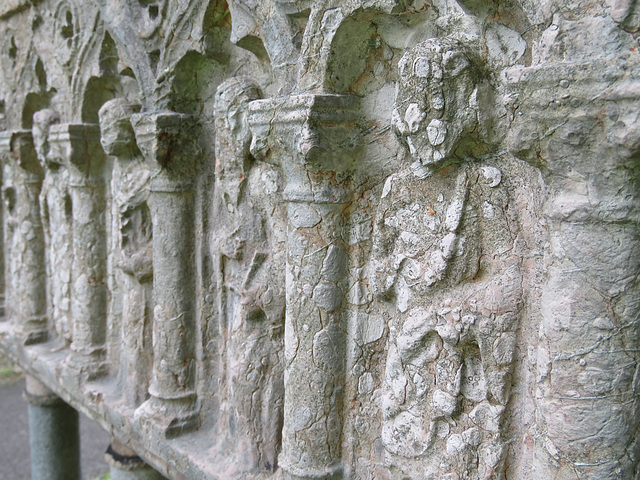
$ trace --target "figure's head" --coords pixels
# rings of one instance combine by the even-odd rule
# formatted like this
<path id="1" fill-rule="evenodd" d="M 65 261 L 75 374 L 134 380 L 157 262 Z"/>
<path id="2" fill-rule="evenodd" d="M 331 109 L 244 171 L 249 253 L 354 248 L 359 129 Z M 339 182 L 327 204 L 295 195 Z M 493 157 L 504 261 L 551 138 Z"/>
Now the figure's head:
<path id="1" fill-rule="evenodd" d="M 477 72 L 461 44 L 454 40 L 446 38 L 433 38 L 419 44 L 404 54 L 399 64 L 400 77 L 397 90 L 392 122 L 397 134 L 406 144 L 412 156 L 426 166 L 437 164 L 451 156 L 459 144 L 461 139 L 475 128 L 477 121 L 475 102 L 477 79 Z"/>
<path id="2" fill-rule="evenodd" d="M 50 125 L 60 123 L 60 117 L 59 113 L 52 109 L 44 109 L 36 112 L 33 116 L 33 121 L 32 132 L 35 150 L 40 163 L 44 166 L 48 163 L 47 157 L 49 152 L 49 143 L 48 141 Z"/>
<path id="3" fill-rule="evenodd" d="M 260 98 L 259 88 L 248 79 L 243 77 L 234 77 L 219 85 L 215 97 L 214 109 L 216 136 L 216 174 L 226 187 L 235 203 L 239 188 L 245 175 L 246 163 L 250 157 L 251 134 L 246 115 L 247 107 L 250 102 Z"/>
<path id="4" fill-rule="evenodd" d="M 216 92 L 214 107 L 216 133 L 223 133 L 222 138 L 217 134 L 216 146 L 221 143 L 220 147 L 227 153 L 233 153 L 222 159 L 225 161 L 232 161 L 232 157 L 238 159 L 248 157 L 251 138 L 251 134 L 246 116 L 247 105 L 252 101 L 260 98 L 259 88 L 246 77 L 233 77 L 220 84 Z"/>
<path id="5" fill-rule="evenodd" d="M 99 111 L 99 118 L 101 134 L 101 143 L 104 150 L 108 155 L 120 156 L 129 155 L 135 150 L 135 134 L 129 118 L 134 114 L 140 112 L 141 108 L 139 104 L 132 103 L 122 98 L 118 98 L 109 101 L 104 104 Z"/>

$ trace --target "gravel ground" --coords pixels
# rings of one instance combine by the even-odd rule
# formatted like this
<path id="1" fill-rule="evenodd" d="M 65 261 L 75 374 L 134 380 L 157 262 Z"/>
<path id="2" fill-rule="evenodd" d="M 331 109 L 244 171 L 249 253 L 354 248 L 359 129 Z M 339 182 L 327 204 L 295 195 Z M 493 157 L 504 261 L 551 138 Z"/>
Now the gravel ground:
<path id="1" fill-rule="evenodd" d="M 10 363 L 4 358 L 0 356 L 0 480 L 30 480 L 30 467 L 27 405 L 21 396 L 24 389 L 24 376 L 14 370 Z M 109 435 L 88 419 L 81 415 L 80 420 L 82 479 L 89 479 L 99 478 L 109 470 L 103 456 L 109 442 Z"/>

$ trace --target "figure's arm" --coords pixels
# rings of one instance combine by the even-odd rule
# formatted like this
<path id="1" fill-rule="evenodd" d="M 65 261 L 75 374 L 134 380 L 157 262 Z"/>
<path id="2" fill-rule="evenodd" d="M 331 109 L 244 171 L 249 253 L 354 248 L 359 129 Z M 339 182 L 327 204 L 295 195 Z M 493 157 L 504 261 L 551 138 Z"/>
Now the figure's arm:
<path id="1" fill-rule="evenodd" d="M 391 176 L 386 181 L 381 199 L 376 214 L 374 222 L 372 256 L 369 275 L 370 286 L 373 293 L 377 296 L 385 298 L 391 296 L 397 277 L 399 266 L 396 261 L 394 253 L 397 241 L 400 233 L 398 228 L 389 217 L 393 206 L 393 196 L 390 191 L 395 177 Z"/>

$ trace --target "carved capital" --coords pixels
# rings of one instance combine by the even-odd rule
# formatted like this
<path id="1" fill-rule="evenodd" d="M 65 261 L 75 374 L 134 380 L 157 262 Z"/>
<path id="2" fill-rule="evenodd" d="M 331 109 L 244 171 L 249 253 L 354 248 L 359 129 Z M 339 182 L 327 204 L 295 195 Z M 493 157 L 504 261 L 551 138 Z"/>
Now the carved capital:
<path id="1" fill-rule="evenodd" d="M 62 164 L 70 168 L 71 172 L 84 177 L 99 177 L 105 160 L 105 155 L 100 143 L 100 130 L 98 124 L 57 124 L 51 126 L 49 137 L 50 150 L 46 157 L 52 163 Z"/>
<path id="2" fill-rule="evenodd" d="M 171 178 L 178 182 L 193 177 L 196 171 L 197 165 L 201 152 L 198 142 L 198 127 L 196 119 L 190 115 L 171 112 L 163 112 L 159 113 L 144 113 L 132 115 L 131 122 L 134 129 L 138 145 L 146 160 L 159 166 L 167 177 Z"/>
<path id="3" fill-rule="evenodd" d="M 19 130 L 15 131 L 8 131 L 0 132 L 0 158 L 4 161 L 14 161 L 19 167 L 32 174 L 41 175 L 42 171 L 33 145 L 33 138 L 30 130 Z"/>
<path id="4" fill-rule="evenodd" d="M 287 176 L 286 198 L 291 201 L 326 203 L 342 203 L 349 198 L 348 178 L 355 168 L 360 138 L 358 125 L 359 113 L 359 98 L 350 95 L 305 94 L 296 96 L 253 101 L 249 105 L 249 122 L 253 136 L 251 151 L 256 158 L 263 158 L 280 166 Z"/>
<path id="5" fill-rule="evenodd" d="M 41 407 L 47 406 L 49 407 L 63 404 L 63 400 L 50 390 L 43 384 L 34 377 L 28 375 L 26 378 L 26 382 L 25 389 L 23 393 L 23 398 L 31 405 Z"/>
<path id="6" fill-rule="evenodd" d="M 517 114 L 512 117 L 517 130 L 510 133 L 510 147 L 517 140 L 517 136 L 525 132 L 524 125 L 528 124 L 531 130 L 531 119 L 536 120 L 534 129 L 524 139 L 529 139 L 539 133 L 545 128 L 547 119 L 568 121 L 568 112 L 578 109 L 582 113 L 592 117 L 601 115 L 603 106 L 610 105 L 614 102 L 621 106 L 634 106 L 640 96 L 640 82 L 637 75 L 640 70 L 640 63 L 632 57 L 624 57 L 613 63 L 608 59 L 597 59 L 579 62 L 561 62 L 529 67 L 517 67 L 504 70 L 502 74 L 502 82 L 507 92 L 505 102 L 510 111 Z M 524 108 L 525 112 L 519 113 Z"/>
<path id="7" fill-rule="evenodd" d="M 512 68 L 504 71 L 502 80 L 507 92 L 505 103 L 512 115 L 510 128 L 506 138 L 507 148 L 516 156 L 542 168 L 544 176 L 588 180 L 593 189 L 589 195 L 582 191 L 575 180 L 552 183 L 557 199 L 548 204 L 546 213 L 557 219 L 579 221 L 598 219 L 608 221 L 627 217 L 637 209 L 631 180 L 620 174 L 633 164 L 640 149 L 640 130 L 637 126 L 637 107 L 640 96 L 640 63 L 633 57 L 623 57 L 614 62 L 604 59 L 576 62 L 561 62 L 530 67 Z"/>

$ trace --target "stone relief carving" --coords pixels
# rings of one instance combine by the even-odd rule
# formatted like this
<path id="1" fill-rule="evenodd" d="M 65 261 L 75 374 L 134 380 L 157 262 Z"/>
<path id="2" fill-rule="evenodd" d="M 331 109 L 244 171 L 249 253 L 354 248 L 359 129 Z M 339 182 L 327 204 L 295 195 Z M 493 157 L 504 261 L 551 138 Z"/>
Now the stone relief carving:
<path id="1" fill-rule="evenodd" d="M 346 244 L 345 224 L 348 206 L 352 193 L 347 179 L 353 171 L 360 152 L 356 134 L 349 128 L 357 125 L 359 101 L 355 96 L 345 95 L 302 94 L 282 99 L 278 98 L 253 101 L 249 109 L 251 130 L 254 136 L 250 149 L 257 157 L 276 164 L 284 174 L 286 185 L 282 193 L 287 205 L 286 229 L 286 277 L 287 301 L 284 345 L 285 357 L 285 398 L 282 453 L 279 462 L 287 478 L 339 478 L 343 473 L 341 434 L 345 378 L 345 298 L 347 290 L 349 259 Z"/>
<path id="2" fill-rule="evenodd" d="M 158 31 L 166 13 L 166 8 L 167 4 L 166 0 L 137 0 L 137 2 L 131 2 L 134 6 L 135 23 L 137 27 L 137 32 L 140 38 L 147 39 L 155 35 Z"/>
<path id="3" fill-rule="evenodd" d="M 42 185 L 42 172 L 36 156 L 31 132 L 27 130 L 3 131 L 0 140 L 0 154 L 7 167 L 3 172 L 8 181 L 4 194 L 8 209 L 6 223 L 9 244 L 7 249 L 11 256 L 7 270 L 11 276 L 8 299 L 12 306 L 19 342 L 25 346 L 45 342 L 48 338 L 46 303 L 46 272 L 44 250 L 44 240 L 38 199 Z"/>
<path id="4" fill-rule="evenodd" d="M 228 2 L 229 10 L 233 20 L 230 40 L 235 44 L 253 52 L 258 56 L 269 57 L 279 89 L 286 91 L 292 88 L 291 82 L 292 74 L 296 69 L 302 32 L 290 16 L 303 15 L 309 7 L 311 2 L 263 2 L 258 2 L 254 0 L 233 0 Z"/>
<path id="5" fill-rule="evenodd" d="M 55 57 L 62 67 L 67 68 L 72 67 L 72 63 L 77 53 L 79 38 L 78 31 L 79 25 L 77 19 L 77 14 L 72 2 L 70 5 L 67 1 L 63 1 L 58 4 L 55 14 L 53 44 L 56 51 Z"/>
<path id="6" fill-rule="evenodd" d="M 273 230 L 272 212 L 276 203 L 267 196 L 276 194 L 277 174 L 271 167 L 256 164 L 249 152 L 251 137 L 247 116 L 248 103 L 260 97 L 257 87 L 245 78 L 230 78 L 218 87 L 215 100 L 216 152 L 216 174 L 214 215 L 219 226 L 213 230 L 213 245 L 217 268 L 218 310 L 223 350 L 222 361 L 226 386 L 226 421 L 241 460 L 249 470 L 273 471 L 277 465 L 277 454 L 280 449 L 284 390 L 283 337 L 285 304 L 283 254 Z"/>
<path id="7" fill-rule="evenodd" d="M 488 159 L 458 158 L 455 153 L 478 122 L 475 104 L 478 70 L 459 42 L 444 38 L 425 41 L 405 53 L 399 63 L 400 77 L 392 121 L 398 135 L 405 142 L 412 165 L 386 180 L 375 221 L 371 283 L 374 293 L 395 303 L 397 310 L 390 323 L 390 334 L 382 405 L 382 439 L 391 465 L 397 468 L 394 478 L 444 478 L 448 475 L 474 474 L 472 478 L 497 478 L 502 470 L 504 442 L 501 417 L 508 403 L 522 292 L 519 259 L 513 252 L 518 230 L 517 221 L 508 214 L 509 197 L 503 186 L 502 172 Z"/>
<path id="8" fill-rule="evenodd" d="M 71 221 L 72 202 L 68 188 L 68 170 L 49 156 L 49 130 L 51 125 L 61 122 L 59 114 L 50 108 L 34 113 L 33 132 L 35 148 L 40 162 L 45 173 L 40 199 L 40 208 L 46 243 L 48 275 L 51 279 L 49 293 L 48 291 L 50 320 L 57 335 L 67 343 L 71 344 L 72 336 L 71 297 L 71 266 L 72 262 Z"/>
<path id="9" fill-rule="evenodd" d="M 201 152 L 196 142 L 198 129 L 192 116 L 171 112 L 153 114 L 141 113 L 133 115 L 131 121 L 139 148 L 154 171 L 150 184 L 150 199 L 153 246 L 153 364 L 148 399 L 137 409 L 134 418 L 143 430 L 169 438 L 197 428 L 199 423 L 196 383 L 195 311 L 196 307 L 194 249 L 194 210 L 193 177 Z"/>
<path id="10" fill-rule="evenodd" d="M 364 10 L 369 14 L 388 14 L 401 3 L 396 0 L 381 0 L 367 1 L 365 6 L 359 2 L 326 0 L 320 1 L 304 1 L 277 0 L 262 2 L 242 0 L 235 0 L 228 3 L 233 22 L 230 40 L 235 44 L 253 52 L 260 57 L 269 59 L 272 67 L 275 86 L 280 94 L 311 91 L 322 92 L 331 90 L 328 72 L 330 63 L 336 55 L 335 51 L 337 34 L 343 24 L 353 15 Z M 353 65 L 347 61 L 339 75 L 347 77 L 353 76 Z M 358 32 L 353 35 L 353 42 L 359 46 Z M 362 63 L 362 59 L 354 55 L 352 63 Z M 353 80 L 365 72 L 359 71 Z M 352 48 L 355 46 L 344 44 L 345 48 Z"/>
<path id="11" fill-rule="evenodd" d="M 551 238 L 544 251 L 545 281 L 542 290 L 535 365 L 536 410 L 528 438 L 536 438 L 533 470 L 548 478 L 633 478 L 638 473 L 636 447 L 638 435 L 637 407 L 631 397 L 637 394 L 638 351 L 635 346 L 638 333 L 638 284 L 635 274 L 630 276 L 625 272 L 637 270 L 638 226 L 638 162 L 637 95 L 631 90 L 638 67 L 636 56 L 625 53 L 636 48 L 637 40 L 625 32 L 632 29 L 623 16 L 633 23 L 637 6 L 624 2 L 594 3 L 588 13 L 569 3 L 557 10 L 547 2 L 541 2 L 548 17 L 540 19 L 542 34 L 532 46 L 536 54 L 531 66 L 507 69 L 503 77 L 512 122 L 505 141 L 515 156 L 537 165 L 544 158 L 543 174 L 549 185 L 542 212 Z"/>
<path id="12" fill-rule="evenodd" d="M 21 241 L 17 229 L 19 222 L 17 215 L 17 191 L 18 187 L 10 160 L 10 137 L 7 132 L 3 132 L 4 138 L 2 155 L 3 199 L 3 252 L 6 258 L 5 265 L 5 274 L 7 291 L 5 295 L 6 306 L 5 310 L 6 314 L 9 318 L 17 318 L 18 306 L 17 290 L 20 279 L 18 275 L 20 259 L 15 252 L 19 250 Z"/>
<path id="13" fill-rule="evenodd" d="M 113 204 L 113 230 L 118 232 L 116 243 L 119 255 L 115 265 L 123 274 L 116 277 L 122 282 L 122 326 L 121 337 L 123 341 L 120 381 L 128 405 L 138 406 L 147 399 L 152 357 L 151 348 L 153 320 L 152 289 L 153 270 L 152 261 L 152 223 L 149 205 L 149 182 L 151 173 L 146 166 L 135 142 L 135 135 L 130 122 L 132 115 L 140 111 L 140 105 L 121 99 L 115 99 L 105 103 L 100 110 L 101 143 L 106 154 L 115 157 L 111 186 L 111 197 Z"/>
<path id="14" fill-rule="evenodd" d="M 106 234 L 106 201 L 105 182 L 102 172 L 104 164 L 104 152 L 99 143 L 99 126 L 95 124 L 61 124 L 50 125 L 48 157 L 51 163 L 63 164 L 69 173 L 68 185 L 71 202 L 71 242 L 73 259 L 71 263 L 71 313 L 73 317 L 71 350 L 72 354 L 66 363 L 70 377 L 86 376 L 92 378 L 105 374 L 107 369 L 106 342 L 108 295 L 106 280 L 107 247 Z"/>

